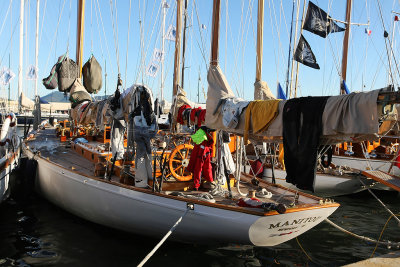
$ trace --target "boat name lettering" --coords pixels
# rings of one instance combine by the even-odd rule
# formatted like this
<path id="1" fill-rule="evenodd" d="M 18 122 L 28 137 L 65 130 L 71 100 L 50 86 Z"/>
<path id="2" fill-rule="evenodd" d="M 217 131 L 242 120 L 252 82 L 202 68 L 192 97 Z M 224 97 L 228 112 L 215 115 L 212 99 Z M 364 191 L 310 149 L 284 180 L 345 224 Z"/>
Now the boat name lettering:
<path id="1" fill-rule="evenodd" d="M 316 216 L 318 217 L 310 217 L 298 219 L 295 219 L 291 221 L 279 222 L 275 224 L 270 224 L 269 229 L 278 228 L 287 226 L 303 224 L 313 222 L 315 222 L 321 218 L 321 216 Z"/>

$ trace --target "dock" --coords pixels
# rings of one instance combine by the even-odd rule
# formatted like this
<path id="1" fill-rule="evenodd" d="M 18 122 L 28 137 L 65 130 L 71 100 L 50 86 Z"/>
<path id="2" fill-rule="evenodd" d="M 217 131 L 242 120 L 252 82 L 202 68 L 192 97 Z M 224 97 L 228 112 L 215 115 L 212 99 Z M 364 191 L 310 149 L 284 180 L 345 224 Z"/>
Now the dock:
<path id="1" fill-rule="evenodd" d="M 391 266 L 389 267 L 396 266 L 400 266 L 400 251 L 395 251 L 387 254 L 372 258 L 350 264 L 344 266 L 349 267 L 370 267 L 368 266 L 378 267 L 376 266 L 382 267 Z"/>

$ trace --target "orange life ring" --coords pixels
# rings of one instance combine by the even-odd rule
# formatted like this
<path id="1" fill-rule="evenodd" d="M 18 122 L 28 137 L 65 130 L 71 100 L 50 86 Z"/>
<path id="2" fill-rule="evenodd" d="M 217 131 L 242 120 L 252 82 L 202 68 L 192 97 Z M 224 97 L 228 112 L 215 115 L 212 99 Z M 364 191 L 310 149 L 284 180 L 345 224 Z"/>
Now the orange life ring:
<path id="1" fill-rule="evenodd" d="M 186 169 L 188 165 L 190 157 L 190 155 L 192 151 L 194 146 L 190 144 L 182 144 L 175 147 L 175 148 L 170 155 L 169 160 L 169 168 L 171 173 L 173 177 L 180 181 L 188 181 L 192 179 L 192 174 Z"/>

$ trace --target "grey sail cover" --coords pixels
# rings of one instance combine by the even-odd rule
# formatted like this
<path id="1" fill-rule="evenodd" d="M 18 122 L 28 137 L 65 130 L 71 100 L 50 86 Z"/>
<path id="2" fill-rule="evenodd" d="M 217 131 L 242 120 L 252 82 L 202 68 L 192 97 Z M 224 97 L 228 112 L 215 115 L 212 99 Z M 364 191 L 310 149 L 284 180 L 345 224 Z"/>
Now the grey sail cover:
<path id="1" fill-rule="evenodd" d="M 311 32 L 325 38 L 329 33 L 334 32 L 340 32 L 346 30 L 340 27 L 329 17 L 327 13 L 310 1 L 308 7 L 303 29 Z"/>
<path id="2" fill-rule="evenodd" d="M 312 51 L 310 46 L 303 36 L 304 35 L 301 35 L 295 52 L 294 59 L 299 62 L 305 65 L 315 69 L 320 69 L 319 65 L 317 63 L 315 56 Z"/>
<path id="3" fill-rule="evenodd" d="M 79 75 L 78 74 L 78 67 L 76 63 L 71 59 L 67 57 L 66 56 L 60 64 L 60 66 L 58 70 L 58 87 L 59 91 L 64 92 L 69 92 L 76 79 Z"/>
<path id="4" fill-rule="evenodd" d="M 95 94 L 99 91 L 101 90 L 102 84 L 102 69 L 100 65 L 94 56 L 91 56 L 91 57 L 84 65 L 82 69 L 83 80 L 83 84 L 86 89 L 89 93 L 93 93 Z"/>

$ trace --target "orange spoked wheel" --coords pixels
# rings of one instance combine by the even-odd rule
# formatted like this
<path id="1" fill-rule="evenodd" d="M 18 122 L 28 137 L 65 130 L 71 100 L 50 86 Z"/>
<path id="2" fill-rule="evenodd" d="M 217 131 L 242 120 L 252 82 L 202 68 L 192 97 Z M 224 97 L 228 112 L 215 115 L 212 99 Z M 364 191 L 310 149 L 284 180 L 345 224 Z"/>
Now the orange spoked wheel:
<path id="1" fill-rule="evenodd" d="M 173 177 L 180 181 L 188 181 L 192 179 L 192 175 L 187 169 L 187 167 L 189 163 L 190 155 L 193 149 L 193 145 L 189 144 L 182 144 L 177 146 L 176 146 L 174 150 L 172 152 L 169 159 L 169 168 L 171 173 Z"/>

